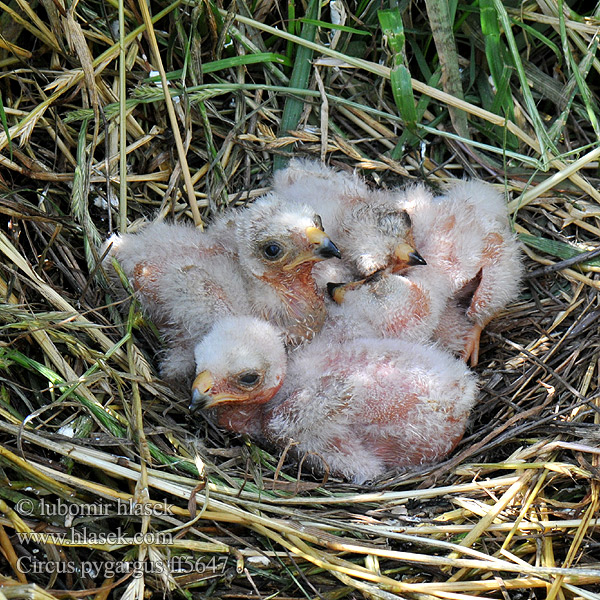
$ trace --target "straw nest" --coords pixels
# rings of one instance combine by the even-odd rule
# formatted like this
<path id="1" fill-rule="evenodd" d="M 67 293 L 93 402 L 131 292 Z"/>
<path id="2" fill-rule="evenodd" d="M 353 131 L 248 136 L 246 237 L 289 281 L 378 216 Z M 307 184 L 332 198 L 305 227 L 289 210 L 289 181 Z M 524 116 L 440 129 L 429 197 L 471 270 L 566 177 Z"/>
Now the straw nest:
<path id="1" fill-rule="evenodd" d="M 600 580 L 598 516 L 599 400 L 598 387 L 598 216 L 598 19 L 582 18 L 558 0 L 524 4 L 514 11 L 498 1 L 461 5 L 450 15 L 447 2 L 406 3 L 378 14 L 379 3 L 317 3 L 198 4 L 185 1 L 123 4 L 13 1 L 0 17 L 0 151 L 0 207 L 5 225 L 0 233 L 1 342 L 0 347 L 0 598 L 213 596 L 225 598 L 471 598 L 598 598 Z M 284 459 L 188 415 L 186 391 L 166 388 L 155 370 L 162 342 L 136 306 L 123 318 L 104 285 L 97 248 L 110 232 L 156 218 L 201 222 L 226 205 L 250 201 L 266 188 L 274 157 L 278 164 L 289 151 L 360 171 L 375 185 L 390 186 L 420 178 L 435 186 L 461 176 L 478 176 L 505 190 L 514 227 L 523 240 L 528 272 L 520 298 L 490 325 L 482 341 L 481 394 L 463 442 L 448 460 L 431 468 L 389 477 L 362 489 L 330 479 L 324 483 Z"/>

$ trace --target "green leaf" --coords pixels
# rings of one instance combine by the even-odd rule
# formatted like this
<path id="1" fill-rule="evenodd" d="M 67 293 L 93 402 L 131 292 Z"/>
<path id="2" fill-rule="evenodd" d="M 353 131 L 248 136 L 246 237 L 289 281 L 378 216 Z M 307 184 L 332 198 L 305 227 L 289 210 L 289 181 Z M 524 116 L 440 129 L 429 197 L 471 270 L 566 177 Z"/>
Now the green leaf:
<path id="1" fill-rule="evenodd" d="M 392 68 L 390 75 L 390 79 L 392 87 L 393 96 L 401 117 L 409 128 L 414 128 L 416 124 L 417 116 L 414 96 L 412 88 L 411 77 L 410 73 L 404 65 L 399 65 Z"/>
<path id="2" fill-rule="evenodd" d="M 13 156 L 12 147 L 12 143 L 9 129 L 5 111 L 2 99 L 2 95 L 0 93 L 0 120 L 5 133 L 7 138 L 7 142 L 9 149 L 10 157 L 11 161 Z"/>
<path id="3" fill-rule="evenodd" d="M 311 62 L 314 51 L 304 46 L 299 46 L 296 51 L 293 70 L 289 83 L 290 88 L 308 89 L 309 85 L 310 75 L 312 66 Z M 297 129 L 304 106 L 304 100 L 292 97 L 286 98 L 279 131 L 279 136 L 284 136 L 288 131 Z M 317 26 L 310 22 L 306 22 L 302 27 L 301 39 L 313 42 L 316 36 Z M 320 0 L 310 0 L 307 12 L 308 20 L 317 20 L 320 14 Z M 288 161 L 287 157 L 277 154 L 274 158 L 274 171 L 284 168 Z M 283 152 L 291 152 L 291 147 L 284 147 Z"/>
<path id="4" fill-rule="evenodd" d="M 288 66 L 293 65 L 287 57 L 280 54 L 267 52 L 268 53 L 262 53 L 242 55 L 227 58 L 202 64 L 202 72 L 205 74 L 236 67 L 253 64 L 272 63 L 282 64 Z M 167 81 L 172 81 L 180 79 L 183 73 L 182 68 L 166 74 Z M 160 81 L 160 75 L 157 75 L 143 79 L 143 83 L 155 83 Z"/>
<path id="5" fill-rule="evenodd" d="M 493 0 L 493 4 L 498 16 L 498 24 L 503 27 L 508 49 L 508 54 L 511 58 L 520 83 L 520 90 L 534 130 L 540 146 L 542 160 L 546 163 L 549 150 L 557 154 L 559 154 L 552 141 L 549 137 L 538 109 L 536 101 L 534 99 L 523 64 L 520 52 L 511 28 L 511 22 L 505 7 L 501 0 Z M 547 164 L 543 165 L 547 168 Z"/>
<path id="6" fill-rule="evenodd" d="M 394 64 L 399 64 L 404 62 L 405 54 L 405 35 L 402 17 L 398 9 L 378 10 L 378 16 L 382 31 L 392 55 Z"/>
<path id="7" fill-rule="evenodd" d="M 391 53 L 393 65 L 390 72 L 390 79 L 394 100 L 400 116 L 411 131 L 416 131 L 417 114 L 410 72 L 405 63 L 405 33 L 401 15 L 399 9 L 378 10 L 378 16 L 383 33 Z"/>
<path id="8" fill-rule="evenodd" d="M 541 237 L 528 234 L 518 234 L 519 239 L 529 246 L 535 249 L 558 258 L 562 260 L 566 260 L 580 255 L 590 250 L 588 249 L 579 248 L 570 244 L 556 240 Z M 580 264 L 581 266 L 592 267 L 600 267 L 600 259 L 593 259 Z"/>

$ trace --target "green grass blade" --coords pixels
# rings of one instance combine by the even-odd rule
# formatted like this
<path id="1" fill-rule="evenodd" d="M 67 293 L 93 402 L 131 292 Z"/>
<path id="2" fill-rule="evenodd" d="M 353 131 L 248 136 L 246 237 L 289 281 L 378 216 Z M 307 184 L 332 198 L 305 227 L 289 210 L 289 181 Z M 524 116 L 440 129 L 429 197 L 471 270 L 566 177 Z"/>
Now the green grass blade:
<path id="1" fill-rule="evenodd" d="M 288 32 L 293 35 L 296 35 L 297 31 L 297 24 L 295 6 L 295 0 L 288 0 Z M 294 44 L 290 41 L 286 41 L 286 55 L 290 62 L 292 61 L 294 49 Z"/>
<path id="2" fill-rule="evenodd" d="M 480 0 L 480 6 L 481 10 L 480 17 L 481 28 L 484 38 L 486 59 L 495 88 L 494 99 L 489 109 L 496 114 L 502 114 L 514 122 L 514 102 L 511 94 L 510 85 L 511 75 L 513 71 L 511 58 L 509 53 L 503 44 L 497 14 L 492 0 Z M 494 128 L 495 132 L 499 139 L 506 139 L 511 149 L 516 149 L 519 143 L 514 136 L 506 136 L 504 131 L 498 132 L 498 128 Z"/>
<path id="3" fill-rule="evenodd" d="M 378 10 L 378 16 L 382 31 L 388 45 L 392 59 L 390 78 L 394 100 L 400 116 L 409 130 L 416 131 L 416 125 L 417 115 L 414 94 L 412 88 L 410 72 L 406 65 L 405 52 L 405 33 L 401 15 L 399 9 Z"/>
<path id="4" fill-rule="evenodd" d="M 204 63 L 202 65 L 202 72 L 205 74 L 236 67 L 256 64 L 273 63 L 288 66 L 292 66 L 291 62 L 286 56 L 276 53 L 267 52 L 255 54 L 241 55 Z M 168 81 L 175 81 L 181 79 L 183 75 L 183 69 L 179 69 L 166 74 Z M 155 83 L 160 81 L 160 76 L 156 75 L 143 79 L 144 83 Z"/>
<path id="5" fill-rule="evenodd" d="M 309 23 L 321 28 L 326 29 L 332 29 L 364 36 L 372 34 L 367 31 L 357 29 L 349 26 L 341 25 L 314 19 L 302 18 L 298 20 L 303 23 Z"/>
<path id="6" fill-rule="evenodd" d="M 559 1 L 559 10 L 561 25 L 561 37 L 564 29 L 565 41 L 563 45 L 566 49 L 566 56 L 576 83 L 579 94 L 584 104 L 589 121 L 593 128 L 596 136 L 600 135 L 598 120 L 596 114 L 598 110 L 598 106 L 593 106 L 594 102 L 592 93 L 584 78 L 579 66 L 576 62 L 570 47 L 566 38 L 566 28 L 564 24 L 564 14 L 562 10 L 562 1 Z M 591 56 L 595 56 L 595 53 L 598 46 L 598 39 L 596 35 L 590 45 L 591 52 L 585 55 L 583 60 Z"/>
<path id="7" fill-rule="evenodd" d="M 585 89 L 587 94 L 591 93 L 585 81 L 594 62 L 599 40 L 597 36 L 592 40 L 590 50 L 583 58 L 578 66 L 574 65 L 573 75 L 563 90 L 566 98 L 565 107 L 561 113 L 557 118 L 549 130 L 549 136 L 554 140 L 558 140 L 563 134 L 564 127 L 571 112 L 573 103 L 576 96 L 579 82 L 581 81 L 583 85 L 579 85 L 579 90 Z M 593 113 L 592 101 L 588 100 L 587 109 Z M 592 123 L 596 122 L 594 113 L 594 119 L 589 119 Z M 596 127 L 593 128 L 597 131 Z"/>
<path id="8" fill-rule="evenodd" d="M 492 0 L 493 4 L 498 16 L 498 22 L 503 27 L 509 50 L 512 61 L 517 73 L 521 87 L 520 90 L 523 95 L 525 105 L 531 119 L 540 148 L 540 152 L 543 162 L 547 160 L 549 150 L 558 155 L 558 152 L 548 135 L 537 107 L 530 88 L 517 44 L 511 28 L 511 22 L 509 18 L 505 7 L 501 0 Z"/>
<path id="9" fill-rule="evenodd" d="M 516 26 L 520 27 L 521 29 L 532 37 L 538 39 L 554 53 L 557 59 L 557 67 L 561 66 L 563 62 L 563 54 L 557 45 L 549 38 L 533 27 L 524 22 L 515 19 L 511 17 L 511 23 Z"/>
<path id="10" fill-rule="evenodd" d="M 560 241 L 527 234 L 518 234 L 519 239 L 529 246 L 535 249 L 560 259 L 565 260 L 576 257 L 583 253 L 590 251 Z M 600 267 L 600 259 L 592 259 L 579 265 L 585 267 Z"/>
<path id="11" fill-rule="evenodd" d="M 415 130 L 417 117 L 414 97 L 411 82 L 411 75 L 407 67 L 403 65 L 398 65 L 392 68 L 390 75 L 391 79 L 392 91 L 396 105 L 401 116 L 409 129 Z"/>
<path id="12" fill-rule="evenodd" d="M 9 150 L 9 154 L 11 161 L 13 157 L 12 146 L 12 142 L 9 129 L 1 93 L 0 94 L 0 120 L 2 124 L 3 129 L 7 138 L 7 143 Z"/>
<path id="13" fill-rule="evenodd" d="M 299 88 L 304 89 L 308 88 L 312 66 L 311 61 L 314 51 L 304 46 L 299 46 L 296 50 L 296 55 L 293 69 L 289 84 L 290 88 Z M 290 96 L 285 103 L 278 136 L 284 136 L 288 131 L 297 129 L 304 105 L 304 101 Z M 316 36 L 317 26 L 310 22 L 306 22 L 303 26 L 300 38 L 313 42 Z M 307 12 L 307 19 L 318 20 L 320 13 L 320 0 L 310 0 Z M 286 167 L 288 160 L 287 156 L 277 155 L 274 159 L 273 171 Z M 289 146 L 281 149 L 288 154 L 293 149 Z"/>

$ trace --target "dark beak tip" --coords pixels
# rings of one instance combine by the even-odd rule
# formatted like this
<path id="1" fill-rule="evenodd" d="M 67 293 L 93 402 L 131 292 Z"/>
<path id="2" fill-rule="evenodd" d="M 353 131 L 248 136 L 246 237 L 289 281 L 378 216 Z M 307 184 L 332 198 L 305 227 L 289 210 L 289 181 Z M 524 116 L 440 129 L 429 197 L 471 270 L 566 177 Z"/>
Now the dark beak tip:
<path id="1" fill-rule="evenodd" d="M 341 259 L 341 254 L 339 250 L 335 244 L 329 239 L 328 242 L 320 247 L 318 252 L 321 257 L 326 258 L 333 258 L 333 257 Z"/>
<path id="2" fill-rule="evenodd" d="M 204 399 L 202 394 L 198 390 L 194 389 L 192 393 L 192 398 L 188 408 L 190 412 L 194 413 L 200 408 L 202 403 Z"/>
<path id="3" fill-rule="evenodd" d="M 415 251 L 416 252 L 412 252 L 409 256 L 409 265 L 412 266 L 416 266 L 420 265 L 424 266 L 428 264 L 427 263 L 423 257 L 417 252 Z"/>

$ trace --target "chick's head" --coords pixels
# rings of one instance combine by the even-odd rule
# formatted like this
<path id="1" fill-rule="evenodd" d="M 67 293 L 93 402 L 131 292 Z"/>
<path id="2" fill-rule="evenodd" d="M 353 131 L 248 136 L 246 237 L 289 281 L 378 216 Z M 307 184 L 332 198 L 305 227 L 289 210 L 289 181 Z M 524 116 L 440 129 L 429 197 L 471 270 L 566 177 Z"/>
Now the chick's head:
<path id="1" fill-rule="evenodd" d="M 314 263 L 328 258 L 341 256 L 338 249 L 323 230 L 320 218 L 307 206 L 284 202 L 273 193 L 258 200 L 240 215 L 237 231 L 240 265 L 256 277 L 267 277 L 271 274 L 277 274 L 285 278 L 297 272 L 306 270 L 310 272 Z"/>
<path id="2" fill-rule="evenodd" d="M 286 372 L 287 363 L 283 340 L 279 331 L 266 321 L 252 317 L 227 317 L 216 323 L 210 331 L 195 348 L 196 378 L 193 384 L 191 410 L 199 408 L 210 408 L 228 403 L 239 405 L 243 403 L 261 404 L 271 399 L 282 385 Z"/>
<path id="3" fill-rule="evenodd" d="M 354 229 L 352 255 L 348 257 L 355 264 L 362 275 L 369 276 L 382 269 L 388 269 L 393 272 L 400 273 L 412 266 L 427 264 L 415 247 L 413 235 L 411 218 L 406 211 L 374 198 L 372 202 L 361 204 L 355 207 L 347 217 L 348 224 L 346 228 L 349 235 Z"/>

